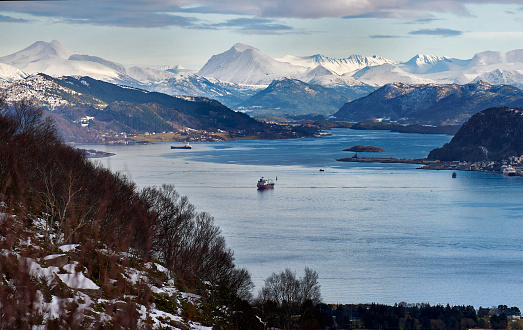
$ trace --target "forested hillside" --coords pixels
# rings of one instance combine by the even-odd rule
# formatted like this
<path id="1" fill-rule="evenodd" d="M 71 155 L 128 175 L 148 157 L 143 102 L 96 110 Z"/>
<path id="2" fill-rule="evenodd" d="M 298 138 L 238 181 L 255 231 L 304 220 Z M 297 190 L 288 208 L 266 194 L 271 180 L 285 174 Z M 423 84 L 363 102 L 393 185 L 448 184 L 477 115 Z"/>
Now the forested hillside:
<path id="1" fill-rule="evenodd" d="M 523 108 L 510 108 L 504 107 L 487 109 L 476 114 L 463 124 L 451 141 L 440 148 L 435 149 L 430 152 L 427 158 L 448 161 L 469 161 L 473 162 L 482 161 L 500 161 L 508 158 L 514 156 L 518 157 L 523 155 Z"/>
<path id="2" fill-rule="evenodd" d="M 252 323 L 254 315 L 248 301 L 251 297 L 252 284 L 248 271 L 235 266 L 233 252 L 229 249 L 210 215 L 196 211 L 187 198 L 180 196 L 172 186 L 152 187 L 140 190 L 127 178 L 88 161 L 81 152 L 63 144 L 52 121 L 43 117 L 43 112 L 24 100 L 10 109 L 1 97 L 0 134 L 0 276 L 0 328 L 30 328 L 39 324 L 51 328 L 146 328 L 161 325 L 185 329 L 196 326 L 196 322 L 206 325 L 237 325 L 240 329 L 242 322 Z"/>

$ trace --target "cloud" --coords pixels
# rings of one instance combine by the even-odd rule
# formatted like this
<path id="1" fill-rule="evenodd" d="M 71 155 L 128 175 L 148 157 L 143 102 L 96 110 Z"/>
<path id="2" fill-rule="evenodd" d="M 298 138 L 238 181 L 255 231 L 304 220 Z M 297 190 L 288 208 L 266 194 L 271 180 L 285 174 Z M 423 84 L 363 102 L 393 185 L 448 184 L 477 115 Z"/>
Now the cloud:
<path id="1" fill-rule="evenodd" d="M 194 18 L 182 16 L 157 13 L 152 13 L 148 15 L 140 15 L 129 13 L 126 15 L 122 14 L 116 15 L 98 16 L 90 17 L 63 17 L 62 21 L 67 23 L 78 24 L 86 24 L 106 26 L 133 27 L 139 27 L 152 28 L 174 26 L 189 28 L 196 28 L 200 25 L 200 20 Z"/>
<path id="2" fill-rule="evenodd" d="M 13 18 L 15 17 L 0 15 L 0 23 L 26 23 L 30 21 L 26 19 Z"/>
<path id="3" fill-rule="evenodd" d="M 389 39 L 402 38 L 402 36 L 392 35 L 373 35 L 369 36 L 370 38 L 375 39 Z"/>
<path id="4" fill-rule="evenodd" d="M 432 18 L 422 18 L 407 22 L 405 23 L 408 24 L 425 24 L 432 23 L 432 22 L 440 20 L 440 19 L 435 18 L 431 17 Z"/>
<path id="5" fill-rule="evenodd" d="M 414 31 L 409 32 L 409 34 L 414 35 L 426 35 L 435 36 L 452 37 L 459 36 L 463 34 L 463 32 L 461 31 L 449 29 L 439 28 L 435 28 L 437 29 L 422 29 Z"/>
<path id="6" fill-rule="evenodd" d="M 292 32 L 293 28 L 290 26 L 278 23 L 277 21 L 271 19 L 259 18 L 238 18 L 236 19 L 232 19 L 222 23 L 213 24 L 208 26 L 210 28 L 230 28 L 239 32 L 246 34 L 278 34 Z"/>
<path id="7" fill-rule="evenodd" d="M 160 27 L 177 26 L 191 28 L 213 28 L 210 24 L 195 18 L 196 14 L 221 14 L 240 15 L 262 19 L 343 17 L 348 19 L 357 18 L 389 18 L 411 20 L 434 20 L 434 13 L 449 13 L 459 15 L 470 15 L 465 5 L 472 4 L 500 3 L 496 0 L 334 0 L 227 0 L 82 0 L 80 1 L 1 1 L 0 10 L 16 13 L 22 13 L 45 17 L 51 17 L 61 21 L 79 24 L 87 24 L 128 27 Z M 283 31 L 288 27 L 277 22 L 263 22 L 259 26 L 246 24 L 238 30 L 265 31 Z M 520 0 L 503 0 L 503 3 L 520 3 Z"/>

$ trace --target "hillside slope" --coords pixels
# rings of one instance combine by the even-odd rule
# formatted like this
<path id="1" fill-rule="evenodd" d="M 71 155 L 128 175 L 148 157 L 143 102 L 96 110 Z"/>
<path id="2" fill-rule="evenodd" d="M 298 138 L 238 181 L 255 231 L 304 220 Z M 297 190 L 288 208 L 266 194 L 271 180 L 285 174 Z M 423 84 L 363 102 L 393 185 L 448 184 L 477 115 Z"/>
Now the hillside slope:
<path id="1" fill-rule="evenodd" d="M 438 125 L 461 124 L 476 113 L 487 108 L 505 106 L 514 107 L 523 106 L 523 91 L 513 86 L 507 85 L 492 85 L 482 82 L 463 85 L 453 84 L 436 85 L 438 84 L 412 85 L 398 83 L 386 85 L 365 97 L 345 104 L 334 116 L 337 120 L 358 121 L 363 121 L 381 118 L 407 123 Z"/>
<path id="2" fill-rule="evenodd" d="M 482 111 L 471 117 L 458 131 L 449 143 L 440 148 L 432 150 L 428 155 L 428 159 L 435 159 L 448 161 L 452 161 L 456 160 L 473 162 L 487 160 L 499 161 L 514 156 L 523 156 L 523 108 L 502 108 L 493 108 Z"/>
<path id="3" fill-rule="evenodd" d="M 120 86 L 88 77 L 69 77 L 55 78 L 42 74 L 22 80 L 14 81 L 4 87 L 9 102 L 18 102 L 25 98 L 32 98 L 56 120 L 65 138 L 69 141 L 84 141 L 99 142 L 103 135 L 118 133 L 135 134 L 150 132 L 179 131 L 187 128 L 204 131 L 214 134 L 224 130 L 230 137 L 254 136 L 260 138 L 285 138 L 300 137 L 304 134 L 275 125 L 271 125 L 257 121 L 245 114 L 231 110 L 217 101 L 200 97 L 177 97 L 155 92 L 150 92 L 140 89 Z"/>
<path id="4" fill-rule="evenodd" d="M 266 115 L 279 115 L 286 114 L 295 115 L 316 114 L 329 115 L 335 112 L 347 101 L 347 97 L 337 92 L 333 89 L 326 88 L 318 85 L 311 85 L 295 79 L 284 78 L 279 80 L 275 80 L 266 88 L 238 105 L 238 109 L 244 109 L 249 110 L 249 114 L 254 116 L 259 114 Z"/>
<path id="5" fill-rule="evenodd" d="M 0 328 L 7 329 L 44 328 L 49 329 L 108 329 L 187 329 L 238 324 L 238 328 L 244 328 L 246 324 L 262 327 L 246 301 L 251 297 L 252 284 L 248 271 L 235 267 L 233 252 L 229 249 L 210 215 L 198 211 L 170 185 L 139 189 L 121 173 L 114 173 L 98 164 L 89 161 L 81 150 L 73 149 L 62 142 L 51 121 L 30 103 L 22 103 L 9 110 L 0 96 L 0 187 L 2 192 L 0 206 Z"/>

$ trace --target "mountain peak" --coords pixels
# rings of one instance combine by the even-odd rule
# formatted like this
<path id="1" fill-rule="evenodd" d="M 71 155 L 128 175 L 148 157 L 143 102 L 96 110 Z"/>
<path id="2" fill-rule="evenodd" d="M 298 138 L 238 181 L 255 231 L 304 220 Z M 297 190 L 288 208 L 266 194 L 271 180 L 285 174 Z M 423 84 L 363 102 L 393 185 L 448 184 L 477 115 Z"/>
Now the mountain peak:
<path id="1" fill-rule="evenodd" d="M 402 65 L 407 72 L 421 74 L 436 70 L 437 71 L 444 71 L 448 70 L 448 66 L 443 63 L 451 61 L 446 57 L 436 56 L 434 55 L 418 54 Z"/>
<path id="2" fill-rule="evenodd" d="M 231 48 L 239 52 L 243 52 L 247 50 L 253 50 L 258 51 L 260 50 L 256 48 L 248 45 L 246 44 L 241 43 L 237 43 Z"/>
<path id="3" fill-rule="evenodd" d="M 406 64 L 411 64 L 415 63 L 419 65 L 420 64 L 434 64 L 438 62 L 446 59 L 445 57 L 423 54 L 417 54 L 417 55 L 411 58 Z"/>
<path id="4" fill-rule="evenodd" d="M 44 59 L 59 58 L 66 60 L 75 53 L 56 40 L 51 42 L 37 41 L 28 47 L 18 52 L 0 58 L 0 62 L 1 62 L 18 67 L 23 63 L 26 65 L 30 63 Z"/>
<path id="5" fill-rule="evenodd" d="M 32 51 L 39 55 L 56 56 L 64 59 L 68 59 L 72 55 L 76 53 L 70 50 L 57 40 L 54 40 L 49 43 L 42 41 L 36 42 L 21 52 L 28 51 Z"/>
<path id="6" fill-rule="evenodd" d="M 286 76 L 300 76 L 307 68 L 295 67 L 288 63 L 279 62 L 256 48 L 245 44 L 237 43 L 226 52 L 212 56 L 197 74 L 205 77 L 209 77 L 238 84 L 257 85 L 268 85 L 275 79 Z"/>

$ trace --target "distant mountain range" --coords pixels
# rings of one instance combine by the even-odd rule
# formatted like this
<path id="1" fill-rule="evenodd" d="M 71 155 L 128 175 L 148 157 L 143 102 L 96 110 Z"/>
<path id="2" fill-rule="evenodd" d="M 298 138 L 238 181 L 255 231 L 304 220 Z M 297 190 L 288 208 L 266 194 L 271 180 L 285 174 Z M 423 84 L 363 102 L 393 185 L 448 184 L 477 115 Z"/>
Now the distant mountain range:
<path id="1" fill-rule="evenodd" d="M 380 119 L 412 124 L 449 125 L 461 124 L 476 113 L 488 108 L 505 106 L 512 107 L 523 107 L 523 91 L 513 86 L 507 85 L 492 85 L 481 81 L 464 85 L 452 84 L 433 84 L 415 85 L 399 83 L 388 84 L 366 96 L 345 104 L 340 110 L 333 115 L 337 120 L 354 121 L 363 121 Z"/>
<path id="2" fill-rule="evenodd" d="M 68 49 L 58 41 L 47 42 L 39 41 L 21 51 L 0 58 L 0 81 L 11 81 L 41 72 L 54 77 L 67 76 L 86 76 L 112 83 L 175 95 L 200 96 L 215 99 L 233 109 L 256 109 L 261 115 L 279 108 L 279 113 L 308 114 L 312 107 L 288 106 L 288 90 L 277 97 L 277 92 L 271 84 L 275 80 L 289 79 L 300 80 L 302 84 L 294 86 L 296 92 L 292 101 L 295 105 L 312 103 L 310 91 L 320 86 L 326 89 L 318 95 L 341 95 L 348 102 L 367 95 L 382 86 L 393 83 L 414 84 L 467 84 L 481 81 L 493 84 L 507 84 L 523 88 L 523 50 L 516 50 L 505 53 L 490 51 L 476 54 L 473 58 L 464 60 L 440 56 L 418 54 L 405 62 L 399 62 L 376 56 L 351 55 L 342 59 L 329 58 L 323 55 L 301 56 L 288 55 L 280 58 L 274 58 L 253 47 L 243 44 L 236 44 L 225 52 L 212 56 L 196 74 L 177 66 L 165 66 L 160 69 L 155 69 L 127 66 L 95 56 L 77 53 Z M 333 100 L 323 96 L 313 101 L 317 113 L 334 113 Z M 268 88 L 263 95 L 273 95 L 267 98 L 254 95 Z"/>
<path id="3" fill-rule="evenodd" d="M 165 93 L 171 95 L 185 95 L 206 97 L 215 99 L 225 104 L 237 104 L 255 93 L 256 89 L 248 88 L 199 76 L 179 68 L 167 66 L 163 70 L 137 67 L 130 67 L 95 56 L 81 54 L 71 51 L 59 42 L 55 40 L 50 43 L 39 41 L 20 51 L 10 55 L 0 57 L 0 81 L 11 81 L 31 75 L 43 73 L 53 77 L 70 76 L 86 76 L 111 83 Z"/>
<path id="4" fill-rule="evenodd" d="M 446 161 L 469 161 L 473 162 L 486 160 L 499 161 L 506 159 L 512 156 L 519 156 L 523 155 L 523 108 L 493 108 L 482 111 L 471 117 L 458 131 L 449 143 L 440 148 L 431 151 L 428 156 L 428 159 L 436 159 Z"/>
<path id="5" fill-rule="evenodd" d="M 161 93 L 147 91 L 133 87 L 121 86 L 87 77 L 69 76 L 55 78 L 44 74 L 40 74 L 11 82 L 0 82 L 0 88 L 6 93 L 8 102 L 15 102 L 25 99 L 32 99 L 35 104 L 48 112 L 55 120 L 66 141 L 81 142 L 102 142 L 105 136 L 117 133 L 136 134 L 148 132 L 168 132 L 184 130 L 201 130 L 209 133 L 226 132 L 233 138 L 249 137 L 270 138 L 312 137 L 316 132 L 289 128 L 279 125 L 271 125 L 256 120 L 246 114 L 232 110 L 214 100 L 200 97 L 176 97 Z"/>
<path id="6" fill-rule="evenodd" d="M 273 80 L 271 84 L 266 88 L 238 105 L 238 109 L 245 110 L 249 115 L 260 116 L 296 115 L 313 114 L 329 115 L 338 110 L 347 101 L 347 97 L 333 89 L 328 88 L 317 85 L 311 85 L 296 79 L 284 78 L 283 79 Z"/>

